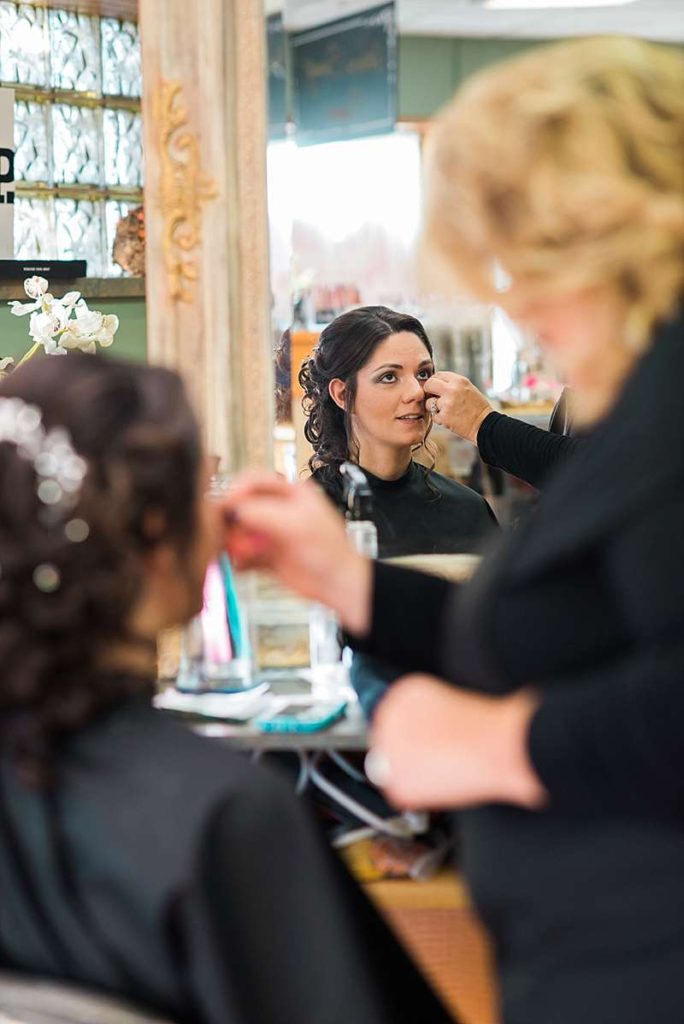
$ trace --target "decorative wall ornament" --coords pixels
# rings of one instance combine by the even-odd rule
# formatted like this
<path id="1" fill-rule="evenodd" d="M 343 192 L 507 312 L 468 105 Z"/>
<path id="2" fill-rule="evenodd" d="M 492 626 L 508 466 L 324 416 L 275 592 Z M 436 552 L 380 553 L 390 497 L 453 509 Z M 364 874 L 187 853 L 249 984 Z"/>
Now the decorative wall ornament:
<path id="1" fill-rule="evenodd" d="M 163 247 L 169 293 L 173 300 L 189 303 L 193 301 L 197 269 L 195 260 L 190 254 L 201 245 L 201 203 L 218 196 L 218 189 L 214 180 L 201 170 L 198 137 L 187 128 L 188 112 L 182 101 L 182 82 L 161 79 L 156 99 L 156 118 L 160 141 L 161 173 L 159 200 L 163 221 Z"/>

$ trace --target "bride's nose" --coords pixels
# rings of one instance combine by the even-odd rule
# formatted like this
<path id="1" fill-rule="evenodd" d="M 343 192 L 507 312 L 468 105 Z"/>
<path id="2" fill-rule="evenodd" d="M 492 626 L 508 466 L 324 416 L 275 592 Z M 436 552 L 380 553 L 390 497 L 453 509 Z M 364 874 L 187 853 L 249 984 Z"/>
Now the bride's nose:
<path id="1" fill-rule="evenodd" d="M 404 402 L 414 402 L 418 401 L 422 403 L 425 397 L 423 383 L 415 378 L 412 378 L 407 384 L 402 396 Z"/>

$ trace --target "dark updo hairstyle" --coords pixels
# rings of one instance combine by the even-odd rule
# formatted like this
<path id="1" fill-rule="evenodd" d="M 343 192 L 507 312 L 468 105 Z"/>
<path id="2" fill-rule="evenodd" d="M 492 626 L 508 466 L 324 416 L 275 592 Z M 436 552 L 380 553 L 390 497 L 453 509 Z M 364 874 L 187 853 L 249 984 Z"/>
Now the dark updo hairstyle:
<path id="1" fill-rule="evenodd" d="M 308 464 L 312 472 L 320 470 L 326 475 L 336 476 L 340 464 L 345 460 L 358 461 L 358 443 L 354 437 L 351 418 L 355 402 L 357 373 L 368 362 L 376 348 L 391 335 L 402 332 L 412 333 L 420 338 L 431 358 L 433 350 L 425 329 L 418 319 L 410 315 L 396 312 L 384 306 L 366 306 L 351 310 L 337 317 L 321 333 L 318 343 L 311 356 L 302 363 L 298 378 L 304 393 L 302 404 L 307 419 L 304 429 L 305 436 L 315 451 Z M 346 384 L 345 408 L 341 409 L 329 395 L 329 383 L 338 377 Z"/>
<path id="2" fill-rule="evenodd" d="M 196 531 L 196 501 L 201 454 L 198 427 L 179 377 L 170 371 L 90 355 L 72 354 L 32 360 L 0 382 L 0 398 L 17 397 L 40 409 L 45 430 L 60 426 L 68 431 L 74 448 L 88 467 L 77 504 L 65 519 L 79 518 L 89 526 L 87 537 L 78 544 L 67 539 L 63 521 L 47 526 L 41 516 L 34 466 L 9 442 L 0 443 L 0 753 L 9 752 L 28 781 L 48 780 L 50 755 L 57 737 L 84 724 L 101 709 L 132 691 L 150 691 L 151 680 L 121 679 L 103 671 L 97 660 L 117 642 L 135 642 L 126 625 L 144 582 L 144 555 L 161 542 L 172 542 L 183 558 Z M 33 580 L 37 565 L 55 566 L 60 584 L 51 594 L 41 591 Z"/>

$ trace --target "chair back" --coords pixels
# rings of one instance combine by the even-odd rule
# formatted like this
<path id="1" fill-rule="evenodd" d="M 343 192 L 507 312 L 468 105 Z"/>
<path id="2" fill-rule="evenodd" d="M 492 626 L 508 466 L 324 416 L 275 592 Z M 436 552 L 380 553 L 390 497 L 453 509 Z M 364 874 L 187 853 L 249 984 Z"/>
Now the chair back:
<path id="1" fill-rule="evenodd" d="M 74 986 L 39 977 L 0 972 L 0 1024 L 173 1024 L 168 1020 L 139 1009 L 124 1001 Z"/>

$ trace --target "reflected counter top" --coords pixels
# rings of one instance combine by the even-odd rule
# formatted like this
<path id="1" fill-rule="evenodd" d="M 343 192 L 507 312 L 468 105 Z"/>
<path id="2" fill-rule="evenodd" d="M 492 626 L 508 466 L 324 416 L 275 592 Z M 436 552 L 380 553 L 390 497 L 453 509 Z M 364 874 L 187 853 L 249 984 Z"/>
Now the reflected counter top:
<path id="1" fill-rule="evenodd" d="M 244 722 L 211 717 L 190 711 L 171 711 L 163 708 L 161 712 L 179 715 L 197 734 L 258 751 L 277 750 L 313 751 L 329 749 L 361 751 L 367 749 L 368 725 L 354 693 L 345 691 L 347 706 L 345 716 L 326 729 L 308 733 L 262 732 L 254 723 L 256 713 Z M 271 697 L 307 698 L 311 696 L 311 684 L 302 676 L 294 673 L 279 672 L 265 675 Z"/>

